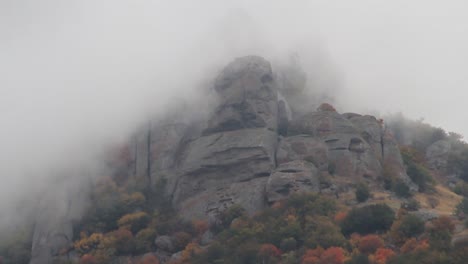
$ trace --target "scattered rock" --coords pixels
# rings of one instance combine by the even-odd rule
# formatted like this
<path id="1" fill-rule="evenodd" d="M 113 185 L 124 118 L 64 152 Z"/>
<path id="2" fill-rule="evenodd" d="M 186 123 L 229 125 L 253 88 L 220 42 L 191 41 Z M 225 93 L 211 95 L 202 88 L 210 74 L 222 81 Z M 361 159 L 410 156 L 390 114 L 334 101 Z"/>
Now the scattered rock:
<path id="1" fill-rule="evenodd" d="M 420 218 L 421 219 L 425 222 L 435 219 L 439 217 L 439 214 L 436 212 L 428 210 L 426 210 L 422 209 L 417 211 L 411 212 L 409 213 L 412 214 Z"/>
<path id="2" fill-rule="evenodd" d="M 175 249 L 172 238 L 170 236 L 164 235 L 163 236 L 159 236 L 155 238 L 155 244 L 158 250 L 161 250 L 167 252 L 174 252 Z"/>

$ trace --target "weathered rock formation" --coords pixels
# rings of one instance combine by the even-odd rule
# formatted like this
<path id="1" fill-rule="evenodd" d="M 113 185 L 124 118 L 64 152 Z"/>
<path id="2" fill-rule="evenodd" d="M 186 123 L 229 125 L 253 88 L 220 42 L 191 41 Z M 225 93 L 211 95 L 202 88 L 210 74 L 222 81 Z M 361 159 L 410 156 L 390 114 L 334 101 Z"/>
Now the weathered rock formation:
<path id="1" fill-rule="evenodd" d="M 225 68 L 215 82 L 214 88 L 219 98 L 219 104 L 207 120 L 196 124 L 174 122 L 153 125 L 136 137 L 135 148 L 136 177 L 146 176 L 153 184 L 163 179 L 167 184 L 166 191 L 181 214 L 187 218 L 202 218 L 215 215 L 234 204 L 239 204 L 252 213 L 261 209 L 269 203 L 282 199 L 295 192 L 320 192 L 319 175 L 332 173 L 334 177 L 346 179 L 351 185 L 359 181 L 377 182 L 381 177 L 384 167 L 391 167 L 393 173 L 415 190 L 415 186 L 407 176 L 397 144 L 382 122 L 374 117 L 348 113 L 340 115 L 331 105 L 323 104 L 317 111 L 306 113 L 291 113 L 286 99 L 279 94 L 277 81 L 269 63 L 261 57 L 249 56 L 236 59 Z M 138 138 L 147 138 L 142 147 Z"/>
<path id="2" fill-rule="evenodd" d="M 249 56 L 236 59 L 225 68 L 216 80 L 214 88 L 219 98 L 219 104 L 205 121 L 189 122 L 173 119 L 150 123 L 138 132 L 130 143 L 130 161 L 127 174 L 143 185 L 156 186 L 164 182 L 164 191 L 184 218 L 211 218 L 232 205 L 237 204 L 245 208 L 249 213 L 253 213 L 276 201 L 287 198 L 291 194 L 299 192 L 320 192 L 329 187 L 320 183 L 321 176 L 328 175 L 332 181 L 342 178 L 346 181 L 337 181 L 337 185 L 346 182 L 350 186 L 363 180 L 378 185 L 385 167 L 391 167 L 393 173 L 413 188 L 414 185 L 407 176 L 397 144 L 381 122 L 374 117 L 355 114 L 339 114 L 331 105 L 324 105 L 316 111 L 305 113 L 291 113 L 288 103 L 279 93 L 277 81 L 269 62 L 260 57 Z M 62 245 L 67 244 L 71 239 L 70 215 L 55 215 L 56 221 L 49 223 L 39 215 L 34 241 L 32 263 L 46 263 Z M 48 215 L 54 215 L 54 211 L 48 211 Z"/>

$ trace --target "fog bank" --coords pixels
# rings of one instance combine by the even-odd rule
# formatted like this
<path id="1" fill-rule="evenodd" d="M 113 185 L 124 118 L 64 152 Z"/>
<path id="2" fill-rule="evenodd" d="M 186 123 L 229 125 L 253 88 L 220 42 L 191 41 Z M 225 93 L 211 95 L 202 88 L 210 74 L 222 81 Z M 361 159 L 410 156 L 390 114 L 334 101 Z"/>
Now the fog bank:
<path id="1" fill-rule="evenodd" d="M 251 54 L 264 56 L 277 66 L 286 61 L 293 54 L 297 54 L 307 75 L 307 89 L 314 95 L 332 95 L 339 111 L 376 112 L 383 114 L 400 111 L 413 118 L 425 117 L 426 122 L 468 135 L 468 117 L 464 110 L 464 102 L 468 96 L 468 22 L 465 15 L 468 7 L 466 1 L 267 1 L 139 1 L 107 0 L 97 1 L 20 0 L 0 1 L 0 152 L 0 209 L 4 223 L 12 220 L 6 216 L 18 211 L 19 201 L 26 200 L 58 177 L 66 177 L 66 168 L 96 168 L 103 149 L 123 141 L 147 119 L 161 117 L 176 102 L 189 101 L 199 105 L 201 115 L 211 102 L 209 90 L 212 81 L 221 67 L 236 57 Z M 87 177 L 99 176 L 101 170 L 92 170 Z"/>

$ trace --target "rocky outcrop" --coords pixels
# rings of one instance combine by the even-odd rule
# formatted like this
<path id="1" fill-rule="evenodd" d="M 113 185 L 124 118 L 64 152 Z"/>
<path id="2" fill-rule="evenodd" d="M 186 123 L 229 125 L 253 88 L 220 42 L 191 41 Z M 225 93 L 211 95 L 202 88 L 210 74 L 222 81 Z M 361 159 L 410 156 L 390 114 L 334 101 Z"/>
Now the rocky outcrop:
<path id="1" fill-rule="evenodd" d="M 235 60 L 226 67 L 215 81 L 214 88 L 219 100 L 216 108 L 205 119 L 195 121 L 173 117 L 160 121 L 150 122 L 137 132 L 129 145 L 129 164 L 123 174 L 133 178 L 140 186 L 150 186 L 165 193 L 179 213 L 186 219 L 209 218 L 214 219 L 219 213 L 233 205 L 239 205 L 252 215 L 269 204 L 286 198 L 291 194 L 305 192 L 337 193 L 360 181 L 377 182 L 387 168 L 415 191 L 416 187 L 406 174 L 398 145 L 382 123 L 374 117 L 355 114 L 340 114 L 330 104 L 323 104 L 316 111 L 300 114 L 290 107 L 286 99 L 279 93 L 277 75 L 273 74 L 270 63 L 261 57 L 247 56 Z M 41 205 L 42 211 L 38 216 L 34 235 L 32 263 L 48 263 L 72 241 L 72 222 L 79 218 L 74 191 L 63 195 L 66 199 L 47 196 Z M 172 250 L 167 237 L 160 237 L 155 241 L 160 257 L 168 258 Z M 287 92 L 286 82 L 282 82 L 282 92 Z M 57 206 L 67 210 L 56 211 Z"/>
<path id="2" fill-rule="evenodd" d="M 345 178 L 351 183 L 364 180 L 376 180 L 382 176 L 384 167 L 391 167 L 394 174 L 415 189 L 407 174 L 397 145 L 389 132 L 384 129 L 382 121 L 372 116 L 349 113 L 340 115 L 331 104 L 323 104 L 315 111 L 300 115 L 292 113 L 285 98 L 278 93 L 278 85 L 269 63 L 261 57 L 247 56 L 235 60 L 226 67 L 215 81 L 214 89 L 219 97 L 218 105 L 206 121 L 198 124 L 181 124 L 173 119 L 171 125 L 154 125 L 143 135 L 147 135 L 147 161 L 135 161 L 137 175 L 141 174 L 146 167 L 148 176 L 154 184 L 163 178 L 167 184 L 166 191 L 181 214 L 187 218 L 201 218 L 215 215 L 234 204 L 239 204 L 252 213 L 264 207 L 266 203 L 286 198 L 291 193 L 305 191 L 321 191 L 317 176 L 321 173 L 331 173 L 335 176 Z M 138 156 L 145 156 L 145 149 Z"/>
<path id="3" fill-rule="evenodd" d="M 363 133 L 349 121 L 346 117 L 336 112 L 333 107 L 321 106 L 318 111 L 306 114 L 292 121 L 288 130 L 288 135 L 294 136 L 304 134 L 308 135 L 324 143 L 328 149 L 328 162 L 333 168 L 333 173 L 342 176 L 358 180 L 362 178 L 375 178 L 381 174 L 381 165 L 375 151 L 362 136 Z"/>
<path id="4" fill-rule="evenodd" d="M 431 169 L 446 169 L 451 149 L 451 144 L 449 140 L 439 140 L 434 143 L 427 148 L 426 153 L 426 157 L 428 164 Z"/>
<path id="5" fill-rule="evenodd" d="M 233 205 L 241 205 L 246 211 L 246 212 L 252 215 L 256 212 L 265 208 L 265 187 L 269 177 L 261 177 L 245 181 L 239 182 L 234 182 L 229 184 L 212 182 L 212 186 L 191 196 L 179 201 L 176 205 L 181 216 L 187 219 L 199 219 L 208 218 L 210 221 L 215 219 L 218 214 Z"/>
<path id="6" fill-rule="evenodd" d="M 340 134 L 356 133 L 356 130 L 352 123 L 335 111 L 315 111 L 303 115 L 293 119 L 290 123 L 288 129 L 288 136 L 292 136 L 296 135 L 305 134 L 313 136 L 322 138 L 331 134 L 342 133 Z"/>
<path id="7" fill-rule="evenodd" d="M 213 115 L 208 121 L 207 128 L 203 130 L 203 135 L 187 143 L 182 152 L 182 156 L 178 166 L 177 185 L 173 195 L 174 204 L 179 208 L 182 215 L 190 217 L 209 215 L 214 215 L 233 204 L 239 204 L 252 213 L 264 207 L 264 191 L 267 178 L 275 166 L 275 155 L 278 138 L 278 105 L 277 88 L 272 73 L 270 64 L 261 57 L 250 56 L 237 59 L 226 67 L 216 81 L 215 89 L 219 96 L 220 102 Z"/>
<path id="8" fill-rule="evenodd" d="M 281 164 L 269 178 L 266 187 L 266 195 L 268 202 L 275 202 L 286 198 L 293 193 L 297 193 L 318 192 L 320 187 L 319 178 L 319 174 L 317 168 L 310 162 L 302 160 L 293 161 Z"/>
<path id="9" fill-rule="evenodd" d="M 216 80 L 215 85 L 215 89 L 220 99 L 220 104 L 216 109 L 214 114 L 210 119 L 204 133 L 207 134 L 225 131 L 236 130 L 246 128 L 266 128 L 272 131 L 276 131 L 278 120 L 277 112 L 278 112 L 277 96 L 278 92 L 276 84 L 274 80 L 270 63 L 261 57 L 253 56 L 247 56 L 235 60 L 227 66 Z"/>
<path id="10" fill-rule="evenodd" d="M 372 147 L 374 154 L 379 159 L 383 159 L 383 129 L 382 127 L 383 125 L 381 120 L 377 120 L 374 116 L 354 114 L 346 113 L 348 114 L 343 114 L 359 131 L 362 138 Z"/>
<path id="11" fill-rule="evenodd" d="M 276 155 L 276 160 L 279 165 L 288 162 L 296 160 L 304 160 L 313 163 L 318 169 L 323 170 L 327 170 L 329 157 L 328 156 L 328 146 L 321 140 L 316 138 L 309 135 L 298 135 L 294 136 L 284 138 L 283 137 L 279 143 L 278 148 Z"/>

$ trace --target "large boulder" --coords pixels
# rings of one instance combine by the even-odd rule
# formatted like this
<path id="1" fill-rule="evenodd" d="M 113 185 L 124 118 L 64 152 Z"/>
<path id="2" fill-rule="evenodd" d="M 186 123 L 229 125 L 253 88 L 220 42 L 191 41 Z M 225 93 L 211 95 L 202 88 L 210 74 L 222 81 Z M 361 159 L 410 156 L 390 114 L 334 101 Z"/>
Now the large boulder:
<path id="1" fill-rule="evenodd" d="M 373 149 L 374 153 L 379 159 L 383 159 L 383 139 L 382 141 L 383 133 L 383 125 L 381 120 L 377 120 L 374 116 L 353 114 L 347 113 L 349 114 L 343 114 L 359 131 L 361 136 Z"/>
<path id="2" fill-rule="evenodd" d="M 208 122 L 208 126 L 204 132 L 206 134 L 248 128 L 252 128 L 265 127 L 273 131 L 277 131 L 278 115 L 277 117 L 278 107 L 278 90 L 275 82 L 273 76 L 270 63 L 261 57 L 253 56 L 249 56 L 239 58 L 230 63 L 222 72 L 215 82 L 215 89 L 219 97 L 220 103 L 215 112 Z"/>
<path id="3" fill-rule="evenodd" d="M 352 133 L 348 134 L 344 133 L 335 133 L 327 136 L 324 140 L 328 147 L 329 151 L 329 162 L 333 168 L 333 174 L 340 176 L 347 177 L 356 180 L 362 180 L 362 178 L 371 179 L 375 179 L 381 175 L 382 167 L 373 150 L 367 142 L 357 133 Z"/>
<path id="4" fill-rule="evenodd" d="M 269 178 L 266 187 L 266 194 L 268 202 L 273 202 L 285 199 L 290 195 L 296 193 L 318 192 L 320 187 L 319 178 L 319 174 L 317 168 L 310 162 L 302 160 L 297 160 L 281 164 Z"/>

